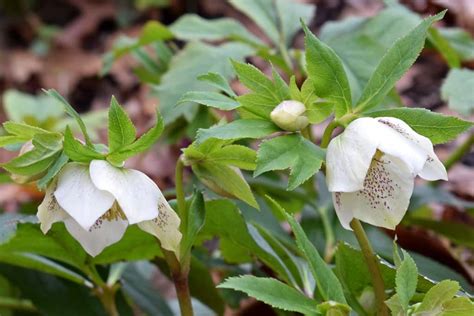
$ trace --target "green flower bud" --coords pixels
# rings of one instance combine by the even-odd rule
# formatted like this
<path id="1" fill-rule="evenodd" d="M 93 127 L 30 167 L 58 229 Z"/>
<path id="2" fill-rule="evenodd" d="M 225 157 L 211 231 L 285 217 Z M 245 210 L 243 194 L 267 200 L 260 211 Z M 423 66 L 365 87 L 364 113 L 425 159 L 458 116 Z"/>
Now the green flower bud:
<path id="1" fill-rule="evenodd" d="M 292 100 L 288 100 L 282 102 L 272 111 L 270 115 L 273 122 L 278 126 L 284 130 L 289 131 L 296 131 L 300 130 L 304 128 L 308 125 L 308 118 L 304 114 L 306 110 L 305 105 L 298 101 Z"/>

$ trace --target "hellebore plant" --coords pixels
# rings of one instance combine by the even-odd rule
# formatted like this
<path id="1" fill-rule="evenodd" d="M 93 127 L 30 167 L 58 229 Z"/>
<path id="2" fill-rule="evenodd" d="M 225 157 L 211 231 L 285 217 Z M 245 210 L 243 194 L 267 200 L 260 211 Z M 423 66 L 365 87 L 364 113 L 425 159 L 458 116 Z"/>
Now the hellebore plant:
<path id="1" fill-rule="evenodd" d="M 131 120 L 113 97 L 109 108 L 108 144 L 93 144 L 80 115 L 54 90 L 47 91 L 48 95 L 61 103 L 68 114 L 76 120 L 84 141 L 75 137 L 68 126 L 64 132 L 53 132 L 18 122 L 6 122 L 3 127 L 8 135 L 0 137 L 0 146 L 24 146 L 19 156 L 2 165 L 19 182 L 35 182 L 46 193 L 37 213 L 43 238 L 54 237 L 55 229 L 63 225 L 87 252 L 86 259 L 75 266 L 88 277 L 84 283 L 92 288 L 110 315 L 118 315 L 115 298 L 122 268 L 115 257 L 106 282 L 93 264 L 116 245 L 120 245 L 133 224 L 156 238 L 140 233 L 153 240 L 153 249 L 144 257 L 160 266 L 165 262 L 175 286 L 182 316 L 193 316 L 190 287 L 192 267 L 197 257 L 192 250 L 207 240 L 220 237 L 219 253 L 223 258 L 241 264 L 257 258 L 275 278 L 249 276 L 231 277 L 218 286 L 243 292 L 277 308 L 307 315 L 348 315 L 353 311 L 365 315 L 405 315 L 427 315 L 441 309 L 473 312 L 474 306 L 466 297 L 454 297 L 460 288 L 457 284 L 444 281 L 437 284 L 420 277 L 414 260 L 404 251 L 402 259 L 395 245 L 393 267 L 384 264 L 375 254 L 361 222 L 394 230 L 406 214 L 417 176 L 430 181 L 447 180 L 447 169 L 434 153 L 433 145 L 449 141 L 473 126 L 471 122 L 421 109 L 396 107 L 387 98 L 395 84 L 414 62 L 422 49 L 431 25 L 442 18 L 444 12 L 423 21 L 388 50 L 363 89 L 355 88 L 338 56 L 303 25 L 305 33 L 305 67 L 295 70 L 288 82 L 273 68 L 271 80 L 253 65 L 231 61 L 237 77 L 251 92 L 237 97 L 224 76 L 216 73 L 203 74 L 199 78 L 221 92 L 189 91 L 177 103 L 177 107 L 194 102 L 224 111 L 234 111 L 236 119 L 228 123 L 212 112 L 215 125 L 198 129 L 195 140 L 183 152 L 176 163 L 175 178 L 176 213 L 154 181 L 142 172 L 124 167 L 126 160 L 151 148 L 164 130 L 164 121 L 158 112 L 156 125 L 139 137 Z M 285 208 L 304 207 L 305 211 L 317 211 L 326 238 L 325 253 L 321 256 L 301 225 Z M 343 228 L 353 231 L 361 251 L 342 243 L 335 245 L 336 235 L 328 213 L 332 208 L 330 200 L 323 207 L 317 202 L 325 190 L 316 175 L 320 170 L 324 173 L 335 211 Z M 279 215 L 271 220 L 287 220 L 295 239 L 277 237 L 266 227 L 243 216 L 239 207 L 264 210 Z M 253 180 L 241 170 L 252 171 L 254 179 L 268 172 L 277 172 L 290 169 L 287 190 L 287 195 L 278 196 L 284 190 L 273 184 L 281 179 L 275 173 L 260 182 Z M 187 201 L 186 167 L 195 176 L 197 189 Z M 298 56 L 282 48 L 286 72 L 291 71 Z M 193 294 L 211 305 L 220 299 L 218 291 Z M 314 138 L 312 126 L 329 121 L 320 141 Z M 352 294 L 353 286 L 346 279 L 354 274 L 365 279 L 354 285 L 363 293 Z M 199 291 L 212 281 L 196 276 Z M 197 266 L 195 273 L 204 274 L 207 268 Z M 248 140 L 259 140 L 258 147 L 249 145 Z M 218 313 L 224 313 L 223 305 L 214 309 Z M 461 156 L 448 159 L 450 165 Z M 335 256 L 336 268 L 329 266 Z M 267 271 L 253 266 L 262 275 Z M 214 250 L 202 247 L 207 254 Z"/>

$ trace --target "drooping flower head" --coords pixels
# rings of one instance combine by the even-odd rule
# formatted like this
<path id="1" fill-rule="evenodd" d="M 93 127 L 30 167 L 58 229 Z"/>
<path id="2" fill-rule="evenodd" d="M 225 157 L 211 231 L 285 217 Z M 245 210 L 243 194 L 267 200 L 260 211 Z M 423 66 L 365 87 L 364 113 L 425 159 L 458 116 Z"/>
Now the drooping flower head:
<path id="1" fill-rule="evenodd" d="M 327 182 L 329 190 L 333 195 L 333 200 L 336 212 L 342 225 L 349 230 L 349 222 L 355 218 L 374 225 L 392 229 L 401 221 L 408 207 L 414 184 L 414 178 L 418 175 L 422 178 L 430 181 L 442 179 L 447 181 L 447 173 L 445 168 L 434 152 L 432 143 L 429 139 L 417 133 L 403 121 L 395 118 L 387 117 L 377 118 L 359 118 L 350 123 L 342 134 L 332 139 L 328 147 L 326 160 Z"/>
<path id="2" fill-rule="evenodd" d="M 173 251 L 178 250 L 181 237 L 179 230 L 180 219 L 171 208 L 156 184 L 142 172 L 136 170 L 115 167 L 104 160 L 95 160 L 87 164 L 72 162 L 63 167 L 57 179 L 48 187 L 45 199 L 39 207 L 37 215 L 41 223 L 41 228 L 44 233 L 48 232 L 54 222 L 64 221 L 66 228 L 81 244 L 88 253 L 93 256 L 98 254 L 106 247 L 120 240 L 124 234 L 128 225 L 137 224 L 143 230 L 156 236 L 161 241 L 163 248 Z"/>

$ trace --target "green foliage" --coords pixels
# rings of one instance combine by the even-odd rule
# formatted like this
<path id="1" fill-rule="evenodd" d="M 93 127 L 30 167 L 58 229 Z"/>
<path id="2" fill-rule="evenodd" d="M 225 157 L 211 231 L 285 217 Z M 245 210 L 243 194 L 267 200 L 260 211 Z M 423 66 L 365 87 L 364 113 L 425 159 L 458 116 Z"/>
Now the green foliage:
<path id="1" fill-rule="evenodd" d="M 274 200 L 270 200 L 285 216 L 289 223 L 295 235 L 297 244 L 307 261 L 310 267 L 311 272 L 317 284 L 318 290 L 321 294 L 324 300 L 328 301 L 329 300 L 341 303 L 346 303 L 346 299 L 345 299 L 342 286 L 334 273 L 328 266 L 321 257 L 310 241 L 300 225 L 296 220 L 277 204 Z"/>
<path id="2" fill-rule="evenodd" d="M 101 160 L 105 158 L 105 155 L 98 152 L 92 148 L 82 144 L 79 140 L 75 139 L 73 134 L 69 127 L 67 127 L 64 136 L 64 142 L 63 144 L 64 148 L 64 152 L 70 159 L 74 161 L 87 163 L 91 161 L 96 159 Z"/>
<path id="3" fill-rule="evenodd" d="M 468 32 L 463 29 L 459 28 L 443 28 L 439 30 L 439 31 L 443 37 L 447 39 L 452 47 L 456 50 L 460 57 L 464 61 L 469 61 L 474 59 L 474 40 L 472 36 Z"/>
<path id="4" fill-rule="evenodd" d="M 247 30 L 241 23 L 234 19 L 226 18 L 222 18 L 210 20 L 206 20 L 195 14 L 185 14 L 170 26 L 171 31 L 178 39 L 189 41 L 203 40 L 210 41 L 216 41 L 228 39 L 236 40 L 259 46 L 264 44 L 261 41 Z"/>
<path id="5" fill-rule="evenodd" d="M 442 98 L 447 102 L 450 108 L 464 115 L 471 115 L 474 111 L 474 96 L 470 89 L 474 83 L 474 71 L 467 69 L 452 69 L 445 80 L 441 89 Z"/>
<path id="6" fill-rule="evenodd" d="M 416 132 L 428 138 L 435 144 L 445 143 L 454 139 L 460 134 L 470 129 L 473 125 L 473 123 L 451 116 L 449 116 L 419 108 L 396 108 L 398 109 L 381 110 L 369 113 L 366 115 L 373 117 L 394 117 L 402 120 L 410 126 Z"/>
<path id="7" fill-rule="evenodd" d="M 408 34 L 394 43 L 393 45 L 386 53 L 371 76 L 364 89 L 361 96 L 357 102 L 356 110 L 360 112 L 364 112 L 379 105 L 396 83 L 415 61 L 423 48 L 427 33 L 432 23 L 443 18 L 445 11 L 426 19 L 422 22 Z"/>
<path id="8" fill-rule="evenodd" d="M 395 281 L 396 285 L 396 292 L 401 305 L 403 311 L 407 311 L 409 306 L 410 301 L 415 293 L 418 280 L 418 270 L 414 261 L 409 255 L 408 253 L 404 251 L 404 258 L 397 270 L 396 275 Z"/>
<path id="9" fill-rule="evenodd" d="M 227 124 L 214 126 L 208 129 L 199 129 L 197 135 L 196 140 L 197 144 L 202 143 L 208 139 L 213 138 L 224 140 L 234 140 L 246 138 L 255 139 L 262 138 L 278 131 L 280 129 L 270 121 L 258 119 L 240 119 Z"/>
<path id="10" fill-rule="evenodd" d="M 197 79 L 201 81 L 205 82 L 219 89 L 224 92 L 229 96 L 232 97 L 236 97 L 236 95 L 230 86 L 227 80 L 221 74 L 213 72 L 208 72 L 208 73 L 198 76 Z"/>
<path id="11" fill-rule="evenodd" d="M 218 73 L 227 79 L 231 78 L 233 74 L 229 59 L 241 60 L 255 51 L 247 45 L 239 43 L 228 43 L 217 46 L 212 46 L 198 42 L 191 42 L 185 46 L 183 50 L 173 56 L 169 64 L 169 68 L 163 75 L 161 79 L 160 84 L 154 87 L 154 92 L 160 100 L 160 110 L 164 118 L 166 124 L 173 122 L 179 117 L 184 116 L 187 121 L 192 121 L 195 117 L 199 107 L 194 103 L 188 103 L 185 105 L 175 106 L 184 93 L 191 91 L 212 91 L 213 89 L 209 84 L 195 79 L 198 76 L 210 72 Z"/>
<path id="12" fill-rule="evenodd" d="M 237 100 L 245 111 L 252 114 L 253 116 L 264 119 L 269 119 L 271 111 L 279 104 L 283 101 L 289 98 L 289 90 L 287 85 L 276 71 L 273 69 L 273 81 L 267 77 L 258 69 L 254 66 L 250 64 L 240 63 L 233 60 L 233 66 L 240 82 L 252 91 L 252 93 L 246 94 L 237 98 Z"/>
<path id="13" fill-rule="evenodd" d="M 226 288 L 244 292 L 260 301 L 277 308 L 284 310 L 298 312 L 307 315 L 316 315 L 316 302 L 305 296 L 301 293 L 285 284 L 277 280 L 270 278 L 260 278 L 248 275 L 246 276 L 236 277 L 227 279 L 217 287 L 222 288 Z"/>
<path id="14" fill-rule="evenodd" d="M 277 170 L 281 170 L 289 168 L 291 171 L 288 186 L 288 190 L 293 190 L 314 175 L 320 168 L 325 156 L 325 152 L 317 146 L 300 135 L 295 134 L 278 137 L 262 142 L 259 148 L 257 156 L 257 167 L 254 174 L 255 177 L 268 171 Z"/>
<path id="15" fill-rule="evenodd" d="M 338 118 L 351 110 L 352 106 L 351 91 L 348 79 L 342 63 L 340 59 L 334 51 L 328 46 L 322 42 L 303 24 L 305 32 L 306 61 L 307 65 L 308 75 L 314 87 L 315 93 L 320 97 L 334 103 L 336 116 Z"/>
<path id="16" fill-rule="evenodd" d="M 191 91 L 186 93 L 178 100 L 177 104 L 180 104 L 192 102 L 205 105 L 211 107 L 226 111 L 233 110 L 241 106 L 238 102 L 233 99 L 222 94 L 216 92 L 202 91 Z"/>
<path id="17" fill-rule="evenodd" d="M 307 24 L 315 12 L 315 6 L 301 3 L 297 3 L 287 0 L 231 0 L 230 3 L 239 10 L 248 16 L 260 27 L 277 47 L 281 43 L 287 46 L 291 44 L 293 36 L 299 29 L 299 22 L 301 18 Z"/>
<path id="18" fill-rule="evenodd" d="M 108 144 L 110 152 L 112 153 L 134 142 L 136 138 L 136 131 L 135 127 L 125 111 L 118 103 L 114 96 L 112 97 L 110 106 L 109 110 L 108 123 Z"/>

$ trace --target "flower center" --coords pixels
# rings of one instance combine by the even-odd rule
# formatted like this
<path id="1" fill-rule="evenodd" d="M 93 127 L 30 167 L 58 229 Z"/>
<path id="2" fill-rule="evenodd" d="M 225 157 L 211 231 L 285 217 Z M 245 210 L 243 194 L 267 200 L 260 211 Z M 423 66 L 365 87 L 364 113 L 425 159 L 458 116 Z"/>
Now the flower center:
<path id="1" fill-rule="evenodd" d="M 109 211 L 108 211 L 99 218 L 89 230 L 90 231 L 101 228 L 103 221 L 109 221 L 109 222 L 113 221 L 122 220 L 126 220 L 126 217 L 117 202 L 114 202 L 114 203 Z"/>

